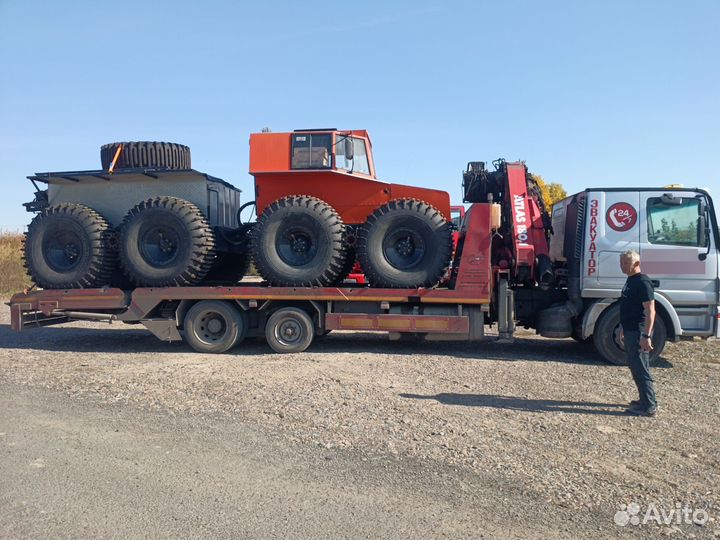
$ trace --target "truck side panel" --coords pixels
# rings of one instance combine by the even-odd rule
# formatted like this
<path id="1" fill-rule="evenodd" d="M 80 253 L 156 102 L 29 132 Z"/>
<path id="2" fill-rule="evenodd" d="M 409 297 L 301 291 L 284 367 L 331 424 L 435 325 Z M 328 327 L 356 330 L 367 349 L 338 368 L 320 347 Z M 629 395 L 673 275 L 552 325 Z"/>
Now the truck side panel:
<path id="1" fill-rule="evenodd" d="M 639 192 L 589 191 L 586 202 L 584 249 L 581 267 L 581 288 L 585 297 L 601 298 L 607 296 L 618 296 L 626 278 L 619 267 L 619 255 L 630 248 L 639 251 L 640 243 L 640 228 L 637 211 L 639 203 Z"/>

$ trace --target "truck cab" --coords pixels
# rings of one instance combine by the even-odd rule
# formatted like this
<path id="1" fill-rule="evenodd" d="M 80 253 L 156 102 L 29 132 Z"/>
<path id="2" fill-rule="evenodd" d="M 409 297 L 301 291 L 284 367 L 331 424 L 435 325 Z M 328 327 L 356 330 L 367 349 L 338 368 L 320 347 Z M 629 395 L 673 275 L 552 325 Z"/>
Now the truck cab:
<path id="1" fill-rule="evenodd" d="M 556 233 L 551 242 L 551 255 L 555 261 L 567 261 L 571 266 L 576 255 L 579 268 L 581 294 L 585 307 L 576 327 L 577 338 L 586 339 L 597 334 L 610 331 L 609 344 L 618 340 L 618 301 L 626 276 L 620 271 L 619 256 L 631 248 L 640 254 L 642 271 L 653 280 L 658 318 L 657 330 L 669 340 L 695 336 L 704 337 L 719 336 L 720 273 L 718 251 L 720 239 L 712 198 L 706 190 L 676 186 L 662 188 L 619 188 L 589 189 L 556 203 L 553 209 L 553 223 Z M 572 227 L 582 232 L 571 243 Z"/>

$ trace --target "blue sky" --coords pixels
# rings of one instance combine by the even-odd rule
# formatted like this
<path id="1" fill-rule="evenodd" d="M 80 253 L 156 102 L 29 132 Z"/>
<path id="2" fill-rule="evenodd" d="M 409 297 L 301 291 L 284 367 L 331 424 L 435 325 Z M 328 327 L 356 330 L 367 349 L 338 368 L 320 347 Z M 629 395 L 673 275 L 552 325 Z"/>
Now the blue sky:
<path id="1" fill-rule="evenodd" d="M 20 205 L 32 198 L 32 186 L 25 176 L 37 172 L 100 168 L 99 145 L 120 140 L 166 140 L 190 145 L 194 168 L 228 180 L 242 189 L 244 202 L 252 196 L 252 180 L 248 173 L 248 134 L 267 126 L 276 132 L 316 126 L 368 130 L 373 140 L 377 172 L 383 180 L 444 189 L 460 202 L 461 171 L 469 160 L 524 159 L 531 170 L 573 192 L 592 186 L 659 185 L 670 183 L 709 187 L 717 195 L 720 176 L 716 162 L 720 145 L 720 1 L 488 2 L 294 2 L 168 1 L 0 0 L 0 179 L 3 189 L 0 229 L 21 230 L 32 218 Z"/>

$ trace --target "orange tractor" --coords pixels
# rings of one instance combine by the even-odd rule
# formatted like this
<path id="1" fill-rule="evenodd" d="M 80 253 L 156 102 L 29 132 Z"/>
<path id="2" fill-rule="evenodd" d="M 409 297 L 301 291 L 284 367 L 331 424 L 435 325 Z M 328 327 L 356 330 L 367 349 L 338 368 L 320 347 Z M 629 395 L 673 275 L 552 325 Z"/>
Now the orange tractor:
<path id="1" fill-rule="evenodd" d="M 365 130 L 344 131 L 333 129 L 297 130 L 291 133 L 253 133 L 250 138 L 250 173 L 255 177 L 255 201 L 259 219 L 252 232 L 251 253 L 258 271 L 269 283 L 288 286 L 324 286 L 340 283 L 350 272 L 357 258 L 370 284 L 379 287 L 400 287 L 433 286 L 443 277 L 452 256 L 452 231 L 449 194 L 443 191 L 382 182 L 375 175 L 370 137 Z"/>

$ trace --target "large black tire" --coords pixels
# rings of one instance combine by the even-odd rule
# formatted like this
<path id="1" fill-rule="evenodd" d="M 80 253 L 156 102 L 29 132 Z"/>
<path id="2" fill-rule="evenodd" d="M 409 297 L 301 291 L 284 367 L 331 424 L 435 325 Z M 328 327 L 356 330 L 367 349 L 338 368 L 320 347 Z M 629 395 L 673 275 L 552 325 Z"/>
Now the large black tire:
<path id="1" fill-rule="evenodd" d="M 627 362 L 624 347 L 620 339 L 620 305 L 616 303 L 610 307 L 602 314 L 595 327 L 593 335 L 593 343 L 600 354 L 609 362 L 613 364 L 626 366 Z M 650 355 L 650 365 L 656 364 L 665 346 L 667 338 L 667 331 L 665 323 L 661 315 L 656 313 L 652 340 L 653 350 Z"/>
<path id="2" fill-rule="evenodd" d="M 247 317 L 244 312 L 226 301 L 200 301 L 192 306 L 185 316 L 183 327 L 186 341 L 194 350 L 204 353 L 224 353 L 242 341 L 247 333 L 248 326 Z"/>
<path id="3" fill-rule="evenodd" d="M 315 337 L 315 331 L 312 319 L 306 312 L 298 308 L 283 308 L 274 312 L 267 321 L 265 329 L 265 335 L 268 343 L 275 352 L 282 353 L 295 353 L 304 351 L 309 347 Z"/>
<path id="4" fill-rule="evenodd" d="M 184 170 L 191 169 L 191 157 L 189 147 L 175 143 L 143 141 L 139 142 L 121 142 L 106 144 L 101 147 L 101 158 L 102 168 L 106 170 L 110 167 L 118 148 L 122 144 L 123 148 L 114 169 L 139 168 L 164 168 L 174 170 Z"/>
<path id="5" fill-rule="evenodd" d="M 30 224 L 26 233 L 24 250 L 25 266 L 32 280 L 39 286 L 46 289 L 83 288 L 100 287 L 109 284 L 114 270 L 117 266 L 117 252 L 112 246 L 111 238 L 114 233 L 112 226 L 99 213 L 84 205 L 67 203 L 49 207 L 35 217 Z"/>
<path id="6" fill-rule="evenodd" d="M 445 273 L 450 263 L 452 251 L 451 223 L 445 220 L 439 210 L 424 202 L 411 199 L 391 201 L 373 212 L 363 226 L 359 228 L 357 250 L 361 265 L 370 284 L 377 287 L 428 287 L 436 285 Z"/>
<path id="7" fill-rule="evenodd" d="M 197 206 L 182 199 L 171 197 L 158 197 L 139 203 L 126 215 L 120 230 L 120 261 L 126 275 L 138 286 L 190 286 L 198 283 L 207 275 L 215 260 L 215 243 L 214 234 L 207 220 Z"/>
<path id="8" fill-rule="evenodd" d="M 345 228 L 340 217 L 334 209 L 320 199 L 307 196 L 290 196 L 271 203 L 262 213 L 252 234 L 251 252 L 256 269 L 262 277 L 273 285 L 286 286 L 325 286 L 333 284 L 344 267 L 346 260 L 344 241 Z"/>

